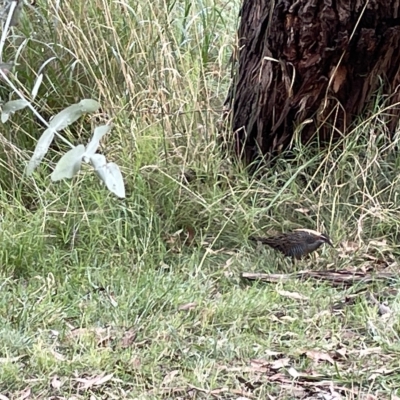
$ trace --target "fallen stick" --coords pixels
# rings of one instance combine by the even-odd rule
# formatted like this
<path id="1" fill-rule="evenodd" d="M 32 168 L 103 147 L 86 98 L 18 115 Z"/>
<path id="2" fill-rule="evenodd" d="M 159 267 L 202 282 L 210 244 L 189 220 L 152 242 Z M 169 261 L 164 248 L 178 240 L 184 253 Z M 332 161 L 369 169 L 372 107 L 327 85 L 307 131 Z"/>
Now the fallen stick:
<path id="1" fill-rule="evenodd" d="M 242 273 L 242 278 L 250 280 L 259 280 L 264 282 L 273 283 L 282 282 L 294 279 L 300 279 L 302 280 L 311 278 L 313 279 L 331 282 L 332 284 L 351 285 L 358 283 L 370 283 L 379 280 L 390 280 L 396 278 L 396 274 L 387 272 L 367 273 L 361 272 L 359 271 L 355 272 L 344 270 L 334 270 L 316 271 L 310 270 L 308 271 L 301 271 L 296 273 L 286 274 L 276 274 L 254 273 Z"/>

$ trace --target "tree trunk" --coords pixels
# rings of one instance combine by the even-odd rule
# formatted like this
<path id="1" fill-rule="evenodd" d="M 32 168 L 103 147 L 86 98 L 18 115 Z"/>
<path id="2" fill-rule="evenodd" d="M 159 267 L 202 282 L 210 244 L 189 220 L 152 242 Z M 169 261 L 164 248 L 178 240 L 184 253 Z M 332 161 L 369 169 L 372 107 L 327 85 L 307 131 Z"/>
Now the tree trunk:
<path id="1" fill-rule="evenodd" d="M 357 115 L 361 114 L 379 88 L 385 99 L 385 107 L 391 106 L 386 116 L 389 132 L 393 133 L 398 121 L 400 93 L 400 4 L 400 0 L 243 0 L 238 38 L 239 44 L 237 74 L 226 101 L 226 106 L 231 113 L 237 151 L 249 162 L 261 155 L 268 159 L 288 148 L 295 135 L 306 145 L 317 134 L 321 143 L 346 133 Z"/>

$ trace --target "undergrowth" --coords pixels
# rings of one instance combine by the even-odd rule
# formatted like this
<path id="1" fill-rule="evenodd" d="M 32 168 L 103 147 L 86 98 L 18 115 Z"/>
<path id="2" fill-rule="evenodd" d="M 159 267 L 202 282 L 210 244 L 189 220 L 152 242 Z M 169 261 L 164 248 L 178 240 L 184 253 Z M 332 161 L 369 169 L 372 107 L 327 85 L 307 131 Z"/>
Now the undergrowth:
<path id="1" fill-rule="evenodd" d="M 21 53 L 13 80 L 29 87 L 39 66 L 52 56 L 36 107 L 49 116 L 86 96 L 99 100 L 103 112 L 66 133 L 71 143 L 80 143 L 94 123 L 112 120 L 115 128 L 102 144 L 102 152 L 122 168 L 128 198 L 116 199 L 85 169 L 71 181 L 50 184 L 48 174 L 61 153 L 55 145 L 33 180 L 23 177 L 23 168 L 43 128 L 29 113 L 16 113 L 0 134 L 2 148 L 0 170 L 0 263 L 0 393 L 7 398 L 212 398 L 289 399 L 340 393 L 341 398 L 394 398 L 398 387 L 398 279 L 361 281 L 345 286 L 282 274 L 300 270 L 341 271 L 350 275 L 396 271 L 398 267 L 399 174 L 398 135 L 389 141 L 379 107 L 348 136 L 322 150 L 293 143 L 291 160 L 280 159 L 254 176 L 220 150 L 218 133 L 222 106 L 230 81 L 229 57 L 234 46 L 239 3 L 217 1 L 129 3 L 96 0 L 64 3 L 58 13 L 48 2 L 38 2 L 37 13 L 29 9 L 15 33 L 20 38 L 12 43 Z M 270 249 L 257 248 L 248 241 L 249 234 L 271 234 L 302 227 L 328 232 L 336 246 L 294 266 Z M 242 278 L 243 272 L 283 275 L 276 283 L 250 282 Z M 389 317 L 380 317 L 367 292 L 389 305 Z M 9 96 L 6 86 L 1 88 L 1 96 Z"/>

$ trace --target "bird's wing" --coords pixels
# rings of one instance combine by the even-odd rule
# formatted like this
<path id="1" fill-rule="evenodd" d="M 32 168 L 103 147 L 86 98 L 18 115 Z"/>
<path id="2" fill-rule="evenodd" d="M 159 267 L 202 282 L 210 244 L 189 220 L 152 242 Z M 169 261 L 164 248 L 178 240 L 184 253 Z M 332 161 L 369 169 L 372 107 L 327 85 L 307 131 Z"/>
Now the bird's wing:
<path id="1" fill-rule="evenodd" d="M 265 244 L 273 248 L 282 252 L 284 252 L 284 247 L 283 249 L 282 243 L 284 243 L 283 239 L 285 239 L 281 236 L 275 237 L 255 237 L 254 236 L 250 237 L 251 240 Z"/>

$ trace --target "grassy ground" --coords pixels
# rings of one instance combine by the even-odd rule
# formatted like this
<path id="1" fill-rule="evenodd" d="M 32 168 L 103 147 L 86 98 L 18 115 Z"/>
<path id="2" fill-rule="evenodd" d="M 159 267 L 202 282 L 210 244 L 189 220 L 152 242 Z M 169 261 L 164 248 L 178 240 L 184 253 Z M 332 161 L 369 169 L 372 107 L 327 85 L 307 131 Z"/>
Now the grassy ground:
<path id="1" fill-rule="evenodd" d="M 388 143 L 382 118 L 385 112 L 377 106 L 370 119 L 360 122 L 351 136 L 318 154 L 294 144 L 294 161 L 280 161 L 269 174 L 255 180 L 219 154 L 217 142 L 217 127 L 230 79 L 228 59 L 234 42 L 239 4 L 207 1 L 127 3 L 95 0 L 65 3 L 58 16 L 42 2 L 38 3 L 39 16 L 29 9 L 8 50 L 11 57 L 19 49 L 19 65 L 14 81 L 22 87 L 32 88 L 34 74 L 50 57 L 57 57 L 46 66 L 46 77 L 35 105 L 46 118 L 85 96 L 98 99 L 116 126 L 104 143 L 101 151 L 122 168 L 128 194 L 124 201 L 109 194 L 88 167 L 73 181 L 52 184 L 48 176 L 61 153 L 55 147 L 33 181 L 22 177 L 24 163 L 43 129 L 29 112 L 15 114 L 0 135 L 4 150 L 1 163 L 0 220 L 0 389 L 1 399 L 213 399 L 396 399 L 399 395 L 399 299 L 397 278 L 374 280 L 375 273 L 388 275 L 398 270 L 399 215 L 398 138 Z M 295 270 L 323 270 L 323 280 L 291 275 L 292 265 L 270 250 L 251 245 L 248 235 L 278 232 L 300 227 L 328 231 L 337 247 L 323 249 L 314 258 L 297 264 Z M 87 142 L 91 120 L 87 119 L 65 134 L 75 144 Z M 249 281 L 240 276 L 247 272 L 283 275 L 275 282 Z M 340 270 L 342 277 L 370 277 L 343 286 L 329 280 L 333 270 Z M 187 183 L 184 172 L 191 170 L 196 178 Z M 9 95 L 6 87 L 1 87 L 2 98 Z M 36 40 L 23 42 L 24 34 Z"/>

